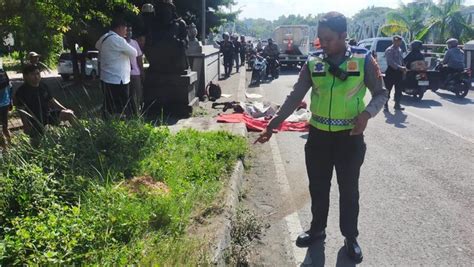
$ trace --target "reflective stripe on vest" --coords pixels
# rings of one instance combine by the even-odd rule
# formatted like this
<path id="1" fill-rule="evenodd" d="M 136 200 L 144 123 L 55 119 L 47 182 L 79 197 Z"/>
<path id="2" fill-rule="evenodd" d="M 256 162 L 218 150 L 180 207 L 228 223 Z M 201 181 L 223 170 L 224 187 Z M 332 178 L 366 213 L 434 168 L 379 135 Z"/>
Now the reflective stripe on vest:
<path id="1" fill-rule="evenodd" d="M 310 121 L 311 125 L 321 130 L 335 132 L 335 131 L 348 130 L 354 128 L 353 121 L 356 116 L 365 110 L 364 98 L 366 91 L 366 87 L 364 81 L 365 54 L 352 52 L 352 55 L 338 67 L 348 72 L 348 76 L 347 80 L 343 81 L 334 76 L 328 71 L 329 65 L 320 57 L 311 58 L 308 63 L 308 67 L 311 73 L 312 81 L 311 104 L 310 109 L 313 115 Z"/>

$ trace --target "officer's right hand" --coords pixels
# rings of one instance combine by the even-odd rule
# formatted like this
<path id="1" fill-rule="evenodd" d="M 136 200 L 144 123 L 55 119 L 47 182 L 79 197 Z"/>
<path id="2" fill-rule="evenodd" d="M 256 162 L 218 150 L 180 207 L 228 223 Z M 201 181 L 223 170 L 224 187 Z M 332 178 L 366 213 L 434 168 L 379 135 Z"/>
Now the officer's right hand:
<path id="1" fill-rule="evenodd" d="M 258 139 L 254 142 L 254 144 L 259 143 L 263 144 L 264 143 L 268 142 L 272 136 L 273 132 L 271 131 L 267 131 L 267 129 L 265 129 L 260 135 Z"/>

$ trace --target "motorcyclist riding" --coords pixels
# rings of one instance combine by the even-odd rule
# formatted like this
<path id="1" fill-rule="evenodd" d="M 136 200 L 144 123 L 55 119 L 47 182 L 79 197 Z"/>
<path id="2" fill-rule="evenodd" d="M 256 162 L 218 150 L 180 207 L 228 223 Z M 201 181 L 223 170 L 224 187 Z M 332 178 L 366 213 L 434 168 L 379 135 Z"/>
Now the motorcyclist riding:
<path id="1" fill-rule="evenodd" d="M 280 51 L 278 45 L 274 43 L 273 39 L 271 38 L 268 39 L 268 44 L 264 49 L 263 51 L 263 55 L 264 57 L 268 56 L 276 58 L 278 58 Z"/>
<path id="2" fill-rule="evenodd" d="M 264 48 L 263 53 L 263 57 L 267 58 L 268 64 L 269 62 L 269 66 L 267 69 L 267 76 L 272 73 L 273 78 L 277 78 L 273 76 L 278 76 L 278 75 L 273 73 L 275 73 L 275 68 L 279 67 L 278 66 L 278 59 L 280 52 L 280 50 L 277 44 L 275 44 L 272 38 L 268 38 L 268 45 Z"/>
<path id="3" fill-rule="evenodd" d="M 446 43 L 448 47 L 448 48 L 447 52 L 446 52 L 442 62 L 443 66 L 442 72 L 446 78 L 451 74 L 460 72 L 464 71 L 465 66 L 464 62 L 465 58 L 463 50 L 458 47 L 458 40 L 454 38 L 450 38 Z"/>

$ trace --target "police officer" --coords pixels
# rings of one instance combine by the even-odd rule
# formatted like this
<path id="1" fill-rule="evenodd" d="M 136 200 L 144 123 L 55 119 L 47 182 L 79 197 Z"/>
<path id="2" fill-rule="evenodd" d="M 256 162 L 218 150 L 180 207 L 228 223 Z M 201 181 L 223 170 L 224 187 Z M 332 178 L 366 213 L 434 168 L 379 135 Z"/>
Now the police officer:
<path id="1" fill-rule="evenodd" d="M 305 154 L 311 200 L 312 222 L 309 230 L 299 235 L 295 244 L 300 247 L 308 247 L 316 240 L 325 238 L 329 203 L 330 184 L 334 167 L 336 171 L 340 197 L 340 229 L 345 239 L 345 247 L 348 254 L 355 262 L 362 262 L 362 252 L 357 240 L 358 235 L 359 191 L 359 178 L 360 168 L 364 160 L 366 148 L 363 134 L 369 119 L 375 116 L 382 108 L 387 99 L 387 92 L 384 87 L 381 73 L 373 57 L 366 49 L 346 45 L 347 27 L 346 17 L 338 12 L 330 12 L 322 17 L 318 26 L 318 33 L 322 50 L 320 50 L 303 66 L 293 90 L 266 129 L 255 142 L 265 143 L 270 139 L 274 130 L 296 109 L 307 92 L 312 87 L 310 111 L 312 115 L 308 140 L 305 146 Z M 373 96 L 367 106 L 364 99 L 367 87 Z"/>
<path id="2" fill-rule="evenodd" d="M 400 36 L 397 35 L 392 38 L 393 42 L 391 46 L 386 49 L 385 54 L 386 59 L 387 63 L 387 68 L 385 74 L 385 85 L 388 90 L 388 95 L 390 98 L 390 93 L 393 86 L 395 86 L 395 90 L 394 99 L 395 103 L 394 108 L 396 110 L 405 110 L 401 107 L 400 102 L 402 94 L 402 83 L 403 75 L 407 70 L 403 63 L 403 57 L 401 48 L 402 40 Z M 388 111 L 388 100 L 384 107 L 385 110 Z"/>
<path id="3" fill-rule="evenodd" d="M 240 60 L 241 66 L 243 66 L 245 65 L 245 61 L 247 50 L 247 43 L 245 39 L 245 36 L 241 35 L 240 38 L 240 46 L 241 44 L 240 51 Z"/>
<path id="4" fill-rule="evenodd" d="M 239 72 L 240 64 L 239 60 L 240 58 L 241 43 L 239 41 L 237 35 L 234 35 L 232 38 L 232 42 L 234 46 L 234 58 L 236 67 L 236 71 L 237 73 Z"/>
<path id="5" fill-rule="evenodd" d="M 234 46 L 232 42 L 230 41 L 230 37 L 228 32 L 224 32 L 222 36 L 223 37 L 223 41 L 219 43 L 220 47 L 220 52 L 223 53 L 224 61 L 224 65 L 225 77 L 227 78 L 229 77 L 232 70 L 233 62 L 234 58 Z"/>

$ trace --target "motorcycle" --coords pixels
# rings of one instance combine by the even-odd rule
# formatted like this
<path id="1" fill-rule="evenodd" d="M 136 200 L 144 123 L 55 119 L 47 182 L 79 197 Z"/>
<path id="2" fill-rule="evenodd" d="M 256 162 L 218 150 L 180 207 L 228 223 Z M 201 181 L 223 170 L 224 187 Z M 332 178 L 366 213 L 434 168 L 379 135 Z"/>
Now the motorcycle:
<path id="1" fill-rule="evenodd" d="M 402 92 L 413 97 L 416 101 L 421 101 L 430 84 L 426 70 L 408 70 L 404 79 L 404 84 L 402 90 Z"/>
<path id="2" fill-rule="evenodd" d="M 462 98 L 466 97 L 469 91 L 473 85 L 471 82 L 471 71 L 468 69 L 461 71 L 451 73 L 447 73 L 444 68 L 443 64 L 438 64 L 435 69 L 431 74 L 430 80 L 432 85 L 430 87 L 433 92 L 435 92 L 440 89 L 442 89 L 453 92 L 458 98 Z"/>
<path id="3" fill-rule="evenodd" d="M 249 84 L 259 86 L 261 82 L 265 80 L 266 78 L 267 68 L 267 64 L 266 59 L 258 55 L 255 56 L 254 62 L 252 66 L 252 70 L 251 83 Z"/>
<path id="4" fill-rule="evenodd" d="M 266 58 L 267 63 L 268 61 L 267 76 L 270 74 L 273 79 L 277 79 L 279 78 L 280 70 L 280 64 L 278 60 L 278 57 L 274 57 L 268 56 Z"/>
<path id="5" fill-rule="evenodd" d="M 247 70 L 251 70 L 253 69 L 253 65 L 257 56 L 256 51 L 253 51 L 252 49 L 252 51 L 248 53 L 247 58 Z"/>

